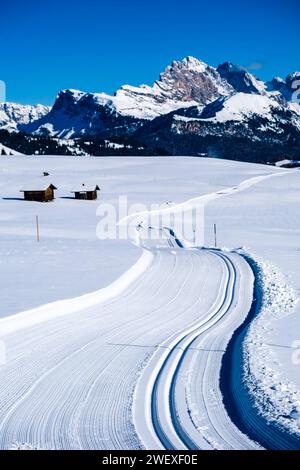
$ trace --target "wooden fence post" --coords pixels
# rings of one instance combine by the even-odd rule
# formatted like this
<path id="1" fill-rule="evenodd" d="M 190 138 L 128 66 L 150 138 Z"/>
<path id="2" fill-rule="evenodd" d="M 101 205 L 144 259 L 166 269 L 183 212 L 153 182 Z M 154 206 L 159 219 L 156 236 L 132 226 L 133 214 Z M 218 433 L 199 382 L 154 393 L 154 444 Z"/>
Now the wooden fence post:
<path id="1" fill-rule="evenodd" d="M 36 217 L 36 234 L 37 242 L 41 241 L 40 240 L 39 225 L 39 219 L 37 215 Z"/>

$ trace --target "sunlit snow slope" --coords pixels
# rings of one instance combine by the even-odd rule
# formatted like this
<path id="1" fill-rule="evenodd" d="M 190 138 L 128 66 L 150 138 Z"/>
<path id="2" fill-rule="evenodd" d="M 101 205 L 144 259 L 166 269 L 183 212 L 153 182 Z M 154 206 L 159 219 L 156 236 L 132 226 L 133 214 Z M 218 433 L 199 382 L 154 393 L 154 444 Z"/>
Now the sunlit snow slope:
<path id="1" fill-rule="evenodd" d="M 146 229 L 140 228 L 140 241 L 142 256 L 119 280 L 94 293 L 55 302 L 0 320 L 1 339 L 6 347 L 7 363 L 0 366 L 0 445 L 2 449 L 21 447 L 60 449 L 112 449 L 149 448 L 250 449 L 260 447 L 233 424 L 223 403 L 219 385 L 221 361 L 232 333 L 247 317 L 253 301 L 253 273 L 245 259 L 233 250 L 216 250 L 212 248 L 188 247 L 178 234 L 171 234 L 163 240 L 149 239 Z M 223 221 L 218 232 L 219 245 L 237 249 L 244 240 L 248 244 L 252 237 L 255 256 L 259 246 L 254 236 L 258 229 L 247 218 L 261 210 L 268 210 L 274 199 L 272 188 L 283 188 L 297 180 L 299 172 L 244 165 L 234 178 L 227 169 L 239 168 L 239 164 L 208 161 L 209 171 L 195 159 L 186 160 L 185 168 L 190 167 L 191 175 L 188 183 L 179 177 L 179 167 L 171 179 L 166 176 L 163 185 L 159 168 L 181 160 L 132 159 L 123 164 L 121 160 L 105 162 L 89 160 L 91 165 L 103 165 L 101 171 L 111 173 L 111 178 L 106 178 L 107 194 L 116 203 L 115 197 L 108 191 L 124 189 L 136 200 L 161 200 L 171 193 L 174 200 L 185 210 L 200 203 L 208 205 L 208 220 Z M 66 218 L 77 202 L 61 199 L 40 209 L 53 216 L 53 226 L 46 226 L 44 236 L 48 244 L 54 236 L 57 213 Z M 5 227 L 1 235 L 5 246 L 10 229 L 15 235 L 15 247 L 24 240 L 23 234 L 17 232 L 17 221 L 9 218 L 9 213 L 3 212 Z M 1 200 L 2 209 L 11 204 L 32 216 L 40 205 L 16 200 Z M 74 234 L 75 221 L 71 219 L 71 227 L 60 233 L 66 247 Z M 79 201 L 78 210 L 81 216 L 96 208 L 96 204 L 84 205 L 88 201 Z M 7 160 L 7 177 L 16 182 L 12 160 Z M 76 223 L 84 244 L 90 244 L 88 233 Z M 245 234 L 234 225 L 242 220 L 248 221 Z M 64 167 L 61 183 L 67 180 L 69 173 Z M 70 160 L 54 160 L 55 164 L 64 166 Z M 269 361 L 269 367 L 280 369 L 280 365 Z M 125 223 L 133 223 L 137 216 L 131 216 Z M 11 186 L 3 184 L 1 189 L 12 191 Z M 107 245 L 110 251 L 117 246 L 117 242 Z M 169 203 L 165 208 L 175 209 L 178 205 Z M 278 248 L 274 260 L 281 260 Z M 285 192 L 280 196 L 286 207 Z M 293 193 L 288 198 L 293 208 Z M 275 238 L 270 231 L 269 244 Z M 145 178 L 138 181 L 137 174 Z M 210 175 L 204 183 L 204 175 Z M 258 203 L 264 201 L 264 209 Z M 261 244 L 268 242 L 262 237 Z"/>

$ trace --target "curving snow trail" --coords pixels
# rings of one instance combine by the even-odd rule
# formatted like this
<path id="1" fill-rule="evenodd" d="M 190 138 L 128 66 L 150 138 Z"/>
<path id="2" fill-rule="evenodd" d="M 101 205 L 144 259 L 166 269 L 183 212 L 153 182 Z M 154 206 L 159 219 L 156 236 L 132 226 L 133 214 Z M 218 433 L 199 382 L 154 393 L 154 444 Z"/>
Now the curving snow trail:
<path id="1" fill-rule="evenodd" d="M 68 315 L 64 315 L 14 331 L 11 326 L 4 338 L 7 348 L 8 363 L 0 368 L 0 444 L 2 449 L 10 448 L 18 443 L 25 443 L 37 448 L 72 449 L 112 449 L 140 448 L 140 443 L 132 422 L 132 397 L 138 374 L 147 359 L 155 350 L 165 349 L 159 347 L 170 333 L 175 333 L 190 323 L 196 322 L 200 312 L 209 310 L 218 295 L 218 286 L 224 276 L 224 269 L 215 255 L 206 251 L 176 249 L 172 247 L 154 250 L 150 266 L 121 293 L 112 298 Z M 6 322 L 15 322 L 13 318 Z"/>
<path id="2" fill-rule="evenodd" d="M 253 276 L 250 268 L 243 258 L 235 254 L 225 254 L 212 249 L 207 252 L 215 259 L 221 274 L 219 289 L 215 300 L 206 311 L 199 307 L 199 317 L 195 324 L 173 336 L 163 343 L 164 349 L 158 349 L 149 362 L 137 386 L 135 398 L 135 418 L 137 430 L 146 448 L 185 449 L 243 449 L 260 448 L 233 425 L 225 410 L 219 386 L 219 380 L 222 356 L 233 331 L 245 318 L 251 306 L 253 287 Z"/>

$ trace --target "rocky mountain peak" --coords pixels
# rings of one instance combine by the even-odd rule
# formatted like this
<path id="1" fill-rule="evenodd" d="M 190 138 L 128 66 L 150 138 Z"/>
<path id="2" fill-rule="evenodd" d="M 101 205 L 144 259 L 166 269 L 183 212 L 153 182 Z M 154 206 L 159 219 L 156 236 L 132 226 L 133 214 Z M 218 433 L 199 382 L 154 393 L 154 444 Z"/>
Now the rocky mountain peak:
<path id="1" fill-rule="evenodd" d="M 168 68 L 184 68 L 190 71 L 195 71 L 193 72 L 199 73 L 204 72 L 209 66 L 208 64 L 192 56 L 188 56 L 186 57 L 180 61 L 173 61 L 172 66 Z"/>
<path id="2" fill-rule="evenodd" d="M 274 77 L 272 80 L 266 83 L 267 87 L 267 90 L 272 92 L 273 91 L 281 91 L 286 87 L 286 83 L 285 80 L 280 77 Z"/>
<path id="3" fill-rule="evenodd" d="M 275 77 L 270 81 L 266 83 L 268 91 L 275 91 L 280 93 L 280 95 L 288 101 L 292 101 L 294 92 L 300 89 L 300 72 L 295 72 L 288 74 L 285 80 L 279 77 Z"/>
<path id="4" fill-rule="evenodd" d="M 155 82 L 154 89 L 162 95 L 166 99 L 174 99 L 178 101 L 189 102 L 193 101 L 201 105 L 203 105 L 215 99 L 221 95 L 226 95 L 234 91 L 226 81 L 222 79 L 216 69 L 193 57 L 189 56 L 180 61 L 174 61 L 171 66 L 167 67 L 164 72 L 160 74 L 159 80 Z"/>
<path id="5" fill-rule="evenodd" d="M 78 102 L 84 95 L 85 97 L 85 93 L 81 91 L 72 89 L 66 89 L 61 91 L 60 91 L 57 96 L 54 104 L 52 109 L 54 109 L 58 110 L 63 109 L 67 112 L 69 111 L 70 107 L 74 107 L 74 103 Z"/>
<path id="6" fill-rule="evenodd" d="M 286 83 L 287 87 L 291 90 L 296 90 L 294 89 L 299 88 L 300 78 L 300 72 L 298 71 L 291 73 L 286 77 Z M 298 84 L 294 82 L 299 82 Z"/>

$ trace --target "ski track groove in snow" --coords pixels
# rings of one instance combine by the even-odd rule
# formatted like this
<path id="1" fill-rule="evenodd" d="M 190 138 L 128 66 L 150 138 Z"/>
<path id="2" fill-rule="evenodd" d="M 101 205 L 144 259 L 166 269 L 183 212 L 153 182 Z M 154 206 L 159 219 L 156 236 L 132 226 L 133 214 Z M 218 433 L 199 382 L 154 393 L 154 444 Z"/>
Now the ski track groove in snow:
<path id="1" fill-rule="evenodd" d="M 247 314 L 251 305 L 252 285 L 251 271 L 248 267 L 246 262 L 237 255 L 231 254 L 224 255 L 214 250 L 209 253 L 220 261 L 225 266 L 219 266 L 223 273 L 220 289 L 216 302 L 201 316 L 197 324 L 168 339 L 164 344 L 167 348 L 162 351 L 156 351 L 151 359 L 140 380 L 136 389 L 135 412 L 137 430 L 146 448 L 164 448 L 170 450 L 178 449 L 245 448 L 260 448 L 252 442 L 233 425 L 224 408 L 221 394 L 219 390 L 219 373 L 221 365 L 220 359 L 217 368 L 211 360 L 210 354 L 224 350 L 234 328 L 241 323 Z M 205 357 L 195 369 L 201 371 L 203 375 L 201 381 L 196 380 L 197 386 L 191 397 L 197 404 L 197 410 L 206 424 L 205 432 L 195 426 L 195 420 L 191 420 L 186 393 L 186 374 L 191 368 L 191 356 L 200 354 L 198 350 L 205 345 Z M 248 293 L 246 304 L 239 294 L 241 286 L 236 284 L 243 282 Z M 215 407 L 209 406 L 212 401 L 212 387 L 217 394 Z M 140 418 L 143 408 L 147 411 L 144 419 Z M 215 329 L 219 330 L 219 335 L 215 335 Z M 221 413 L 222 420 L 218 419 Z M 209 379 L 204 379 L 207 374 Z"/>
<path id="2" fill-rule="evenodd" d="M 184 254 L 156 253 L 152 266 L 126 294 L 101 307 L 101 316 L 94 308 L 69 316 L 57 318 L 56 322 L 50 321 L 34 327 L 34 336 L 31 329 L 26 329 L 6 337 L 10 356 L 13 351 L 15 356 L 1 372 L 4 376 L 3 385 L 0 389 L 1 404 L 5 402 L 2 394 L 7 395 L 7 387 L 10 398 L 1 412 L 1 448 L 8 448 L 17 442 L 25 442 L 39 448 L 120 448 L 137 447 L 137 443 L 124 401 L 128 395 L 128 389 L 133 391 L 138 365 L 144 358 L 144 353 L 138 359 L 136 350 L 124 344 L 139 342 L 143 344 L 156 346 L 158 337 L 170 329 L 170 319 L 177 325 L 185 323 L 185 312 L 193 307 L 195 300 L 186 295 L 185 310 L 176 309 L 176 299 L 190 290 L 188 284 L 192 279 L 194 287 L 197 271 L 202 270 L 204 279 L 207 268 L 206 262 L 200 269 L 200 260 L 193 253 L 189 254 L 187 263 Z M 16 383 L 15 378 L 16 371 L 24 368 L 26 372 Z M 39 340 L 39 355 L 32 354 L 37 336 Z M 24 344 L 28 354 L 24 358 Z M 63 346 L 59 343 L 66 335 Z M 172 289 L 168 286 L 172 278 Z M 98 333 L 99 323 L 102 331 Z"/>

